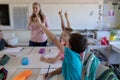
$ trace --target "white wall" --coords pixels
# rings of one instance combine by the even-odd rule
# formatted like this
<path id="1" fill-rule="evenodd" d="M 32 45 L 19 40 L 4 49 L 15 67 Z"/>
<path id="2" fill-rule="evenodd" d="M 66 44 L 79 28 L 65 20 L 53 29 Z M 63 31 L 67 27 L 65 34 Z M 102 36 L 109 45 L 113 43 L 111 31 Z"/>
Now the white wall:
<path id="1" fill-rule="evenodd" d="M 68 13 L 69 18 L 72 28 L 76 30 L 79 29 L 97 29 L 98 13 L 98 4 L 42 4 L 42 9 L 43 9 L 45 14 L 49 17 L 49 20 L 51 24 L 51 29 L 61 29 L 60 24 L 60 19 L 58 13 L 58 11 L 62 9 L 63 13 L 63 16 L 64 22 L 66 21 L 64 16 L 64 12 L 67 11 Z"/>
<path id="2" fill-rule="evenodd" d="M 78 3 L 72 4 L 73 3 L 67 4 L 50 4 L 44 3 L 46 4 L 40 4 L 42 5 L 42 9 L 45 14 L 48 18 L 49 20 L 51 25 L 50 29 L 54 30 L 59 29 L 61 29 L 60 24 L 60 19 L 58 13 L 58 11 L 62 9 L 63 11 L 63 15 L 64 21 L 66 21 L 64 16 L 64 12 L 67 11 L 68 13 L 69 18 L 72 28 L 76 30 L 79 29 L 97 29 L 97 23 L 99 14 L 98 13 L 98 6 L 99 8 L 98 4 L 76 4 Z M 29 10 L 28 14 L 27 15 L 27 16 L 31 15 L 32 11 L 32 4 L 21 4 L 15 5 L 17 4 L 10 4 L 10 13 L 11 27 L 13 30 L 14 26 L 15 25 L 13 25 L 15 21 L 14 20 L 13 16 L 15 15 L 13 14 L 12 13 L 13 10 L 12 9 L 13 5 L 15 6 L 22 5 L 26 5 L 26 6 Z M 3 28 L 5 28 L 4 26 Z"/>
<path id="3" fill-rule="evenodd" d="M 24 4 L 27 3 L 25 4 L 29 3 L 33 3 L 35 1 L 42 3 L 98 3 L 98 0 L 0 0 L 0 3 L 5 3 L 12 4 L 10 3 L 20 4 Z"/>
<path id="4" fill-rule="evenodd" d="M 11 33 L 9 34 L 15 33 L 15 36 L 18 37 L 18 41 L 20 41 L 17 43 L 24 45 L 28 45 L 29 43 L 30 37 L 30 33 L 31 35 L 30 31 L 24 30 L 3 30 L 3 33 Z"/>
<path id="5" fill-rule="evenodd" d="M 31 32 L 27 30 L 4 30 L 2 31 L 3 33 L 4 34 L 14 34 L 15 32 L 15 36 L 18 37 L 18 44 L 16 45 L 29 45 L 30 35 L 31 37 Z M 62 31 L 60 30 L 53 31 L 51 30 L 53 33 L 53 34 L 58 35 L 60 35 Z M 7 36 L 8 36 L 9 35 L 7 35 Z M 11 36 L 12 36 L 13 35 L 11 35 Z M 50 41 L 50 40 L 49 39 L 49 41 Z"/>
<path id="6" fill-rule="evenodd" d="M 104 24 L 106 27 L 113 28 L 120 28 L 120 9 L 118 9 L 119 7 L 119 5 L 117 5 L 114 7 L 111 2 L 109 3 L 104 5 Z M 112 16 L 109 15 L 110 11 L 114 11 L 114 15 L 113 16 L 111 15 Z M 120 4 L 120 3 L 119 2 L 119 4 Z"/>

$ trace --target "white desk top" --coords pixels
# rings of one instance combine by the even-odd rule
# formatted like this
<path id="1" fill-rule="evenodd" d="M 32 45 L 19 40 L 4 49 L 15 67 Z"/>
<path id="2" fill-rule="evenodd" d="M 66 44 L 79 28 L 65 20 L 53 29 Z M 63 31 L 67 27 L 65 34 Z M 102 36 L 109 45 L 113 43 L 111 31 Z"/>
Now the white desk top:
<path id="1" fill-rule="evenodd" d="M 31 53 L 31 51 L 35 48 L 33 47 L 24 47 L 24 48 L 21 52 L 22 55 L 29 55 L 27 54 Z"/>
<path id="2" fill-rule="evenodd" d="M 0 68 L 5 67 L 8 71 L 8 73 L 7 80 L 12 80 L 14 76 L 15 76 L 20 72 L 25 69 L 29 69 L 33 71 L 33 74 L 26 80 L 43 80 L 43 75 L 40 74 L 40 70 L 44 68 L 45 69 L 47 69 L 50 64 L 51 66 L 51 68 L 57 68 L 62 66 L 62 61 L 58 61 L 57 63 L 53 64 L 51 64 L 40 61 L 40 56 L 42 55 L 38 53 L 40 48 L 44 48 L 42 47 L 23 47 L 25 48 L 21 50 L 23 51 L 20 51 L 18 55 L 14 55 L 14 56 L 8 54 L 6 54 L 10 56 L 10 61 L 9 59 L 8 63 L 3 66 L 0 66 Z M 43 56 L 48 57 L 54 57 L 58 54 L 59 50 L 55 47 L 45 47 L 46 51 L 45 49 L 45 55 Z M 21 63 L 22 57 L 28 57 L 29 61 L 29 65 L 25 66 L 21 65 Z M 57 75 L 53 77 L 49 80 L 63 80 L 59 78 L 61 78 L 61 76 Z M 0 51 L 0 52 L 1 53 L 3 52 Z M 17 54 L 16 52 L 15 54 Z M 2 54 L 0 54 L 2 55 L 4 54 Z"/>
<path id="3" fill-rule="evenodd" d="M 111 44 L 112 49 L 120 54 L 120 44 Z"/>
<path id="4" fill-rule="evenodd" d="M 28 80 L 42 80 L 43 75 L 40 74 L 40 70 L 43 69 L 47 69 L 49 65 L 51 65 L 51 69 L 54 68 L 58 68 L 62 66 L 62 61 L 59 61 L 54 64 L 47 63 L 40 61 L 40 58 L 41 54 L 39 54 L 39 49 L 44 47 L 33 47 L 35 48 L 31 47 L 25 47 L 16 57 L 10 56 L 11 57 L 7 64 L 4 66 L 8 71 L 8 75 L 7 80 L 12 80 L 12 78 L 20 72 L 25 69 L 30 69 L 34 72 L 33 73 Z M 55 47 L 45 47 L 45 55 L 43 56 L 47 57 L 51 57 L 51 58 L 56 56 L 58 54 L 59 50 Z M 28 57 L 29 61 L 29 65 L 23 66 L 22 64 L 21 66 L 21 61 L 22 57 Z M 49 80 L 63 80 L 62 77 L 62 75 L 57 75 L 53 77 Z M 0 66 L 0 67 L 4 67 L 2 66 Z"/>
<path id="5" fill-rule="evenodd" d="M 30 70 L 32 70 L 32 75 L 27 78 L 27 80 L 37 80 L 37 79 L 39 75 L 40 69 L 31 69 L 27 68 Z M 21 72 L 27 69 L 17 69 L 13 75 L 11 76 L 10 80 L 14 80 L 12 79 Z"/>
<path id="6" fill-rule="evenodd" d="M 18 68 L 11 68 L 5 67 L 5 68 L 8 72 L 6 80 L 10 80 L 11 77 L 17 69 Z M 0 66 L 0 70 L 2 67 L 3 66 Z"/>
<path id="7" fill-rule="evenodd" d="M 28 56 L 27 56 L 29 60 L 29 64 L 24 66 L 25 65 L 20 65 L 19 68 L 48 68 L 49 65 L 51 65 L 51 68 L 58 68 L 62 66 L 62 61 L 61 60 L 53 64 L 44 62 L 42 61 L 40 61 L 41 54 L 39 53 L 40 47 L 35 47 L 37 48 L 34 48 Z M 59 50 L 55 47 L 46 47 L 45 50 L 45 55 L 44 56 L 49 58 L 53 58 L 54 57 L 58 54 Z M 43 48 L 42 46 L 41 48 Z M 50 50 L 50 51 L 49 52 L 49 50 Z M 37 64 L 36 65 L 36 63 L 37 63 Z"/>

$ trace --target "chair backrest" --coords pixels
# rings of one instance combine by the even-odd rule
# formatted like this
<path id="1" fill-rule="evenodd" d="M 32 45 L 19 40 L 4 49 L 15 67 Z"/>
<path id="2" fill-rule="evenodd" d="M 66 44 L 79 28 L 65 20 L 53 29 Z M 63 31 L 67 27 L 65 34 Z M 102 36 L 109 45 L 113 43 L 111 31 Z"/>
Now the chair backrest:
<path id="1" fill-rule="evenodd" d="M 100 63 L 99 59 L 96 57 L 95 56 L 92 52 L 91 55 L 90 53 L 87 59 L 84 63 L 85 71 L 85 75 L 84 73 L 85 77 L 84 80 L 95 80 L 96 74 L 96 73 L 98 66 Z"/>

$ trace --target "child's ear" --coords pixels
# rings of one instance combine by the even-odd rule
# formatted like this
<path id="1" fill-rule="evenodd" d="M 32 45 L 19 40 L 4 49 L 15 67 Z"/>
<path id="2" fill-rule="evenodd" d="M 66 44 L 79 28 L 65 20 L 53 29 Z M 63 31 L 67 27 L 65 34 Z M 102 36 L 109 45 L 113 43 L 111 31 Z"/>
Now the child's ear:
<path id="1" fill-rule="evenodd" d="M 67 48 L 68 46 L 71 50 L 72 47 L 68 41 L 66 44 Z"/>

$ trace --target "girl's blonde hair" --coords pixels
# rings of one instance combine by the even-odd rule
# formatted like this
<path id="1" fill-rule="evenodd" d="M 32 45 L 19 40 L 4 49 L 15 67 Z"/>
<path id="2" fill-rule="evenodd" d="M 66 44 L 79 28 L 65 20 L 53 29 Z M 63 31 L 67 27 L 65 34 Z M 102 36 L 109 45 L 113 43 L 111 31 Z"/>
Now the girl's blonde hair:
<path id="1" fill-rule="evenodd" d="M 40 8 L 39 12 L 38 16 L 39 16 L 42 22 L 44 22 L 45 16 Z M 34 2 L 32 6 L 37 5 L 40 7 L 41 7 L 39 3 L 38 2 Z M 31 17 L 31 19 L 32 21 L 35 16 L 34 12 Z"/>

